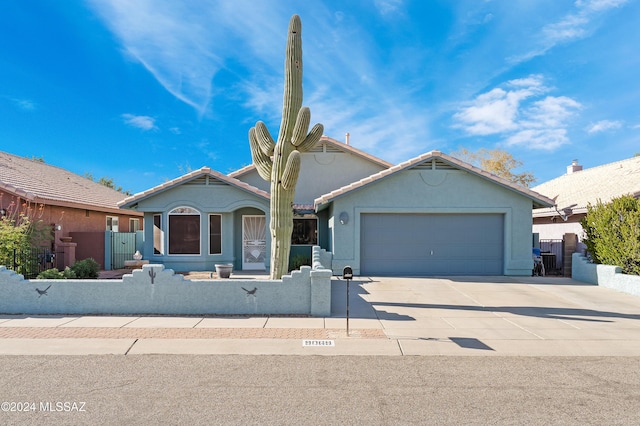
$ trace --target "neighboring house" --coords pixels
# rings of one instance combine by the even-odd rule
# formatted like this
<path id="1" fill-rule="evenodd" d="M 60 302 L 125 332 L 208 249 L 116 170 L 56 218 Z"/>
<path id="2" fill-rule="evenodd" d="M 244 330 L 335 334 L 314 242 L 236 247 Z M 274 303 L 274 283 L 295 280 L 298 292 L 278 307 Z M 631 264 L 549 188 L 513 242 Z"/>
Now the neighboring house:
<path id="1" fill-rule="evenodd" d="M 126 196 L 119 192 L 81 176 L 43 162 L 0 152 L 0 215 L 13 215 L 27 212 L 32 219 L 39 220 L 51 227 L 52 239 L 46 244 L 51 246 L 51 250 L 58 255 L 54 267 L 63 268 L 76 259 L 92 257 L 102 265 L 104 258 L 104 240 L 105 230 L 128 232 L 142 229 L 142 213 L 120 210 L 116 204 Z M 75 251 L 74 258 L 68 259 L 69 251 Z M 68 256 L 61 256 L 64 252 Z M 101 237 L 102 241 L 95 240 Z M 71 242 L 62 241 L 71 239 Z"/>
<path id="2" fill-rule="evenodd" d="M 350 265 L 357 275 L 472 275 L 530 275 L 532 267 L 531 246 L 531 209 L 553 206 L 553 201 L 533 191 L 516 185 L 437 151 L 430 152 L 395 166 L 343 143 L 323 136 L 314 150 L 302 154 L 302 168 L 296 191 L 292 257 L 315 244 L 333 252 L 333 273 L 341 273 L 344 266 Z M 215 263 L 233 263 L 236 270 L 255 269 L 266 270 L 269 266 L 269 183 L 259 178 L 252 165 L 225 176 L 206 167 L 121 201 L 120 206 L 145 213 L 145 237 L 144 258 L 176 270 L 213 270 Z"/>
<path id="3" fill-rule="evenodd" d="M 533 232 L 538 233 L 540 240 L 561 240 L 566 233 L 575 233 L 581 242 L 584 235 L 580 220 L 586 216 L 588 204 L 594 205 L 599 201 L 606 203 L 617 197 L 630 194 L 636 198 L 640 197 L 640 156 L 591 168 L 585 169 L 575 160 L 567 169 L 566 174 L 537 186 L 531 189 L 554 200 L 556 206 L 533 209 Z"/>

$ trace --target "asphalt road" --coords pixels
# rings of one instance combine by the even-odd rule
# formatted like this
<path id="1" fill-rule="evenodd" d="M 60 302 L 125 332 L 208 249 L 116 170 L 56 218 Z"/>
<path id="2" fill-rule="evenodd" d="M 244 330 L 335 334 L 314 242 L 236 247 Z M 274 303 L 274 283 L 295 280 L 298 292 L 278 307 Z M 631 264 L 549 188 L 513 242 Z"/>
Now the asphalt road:
<path id="1" fill-rule="evenodd" d="M 613 357 L 393 357 L 333 356 L 175 356 L 165 355 L 113 356 L 0 356 L 0 424 L 288 424 L 389 424 L 407 424 L 588 425 L 640 424 L 640 358 Z"/>

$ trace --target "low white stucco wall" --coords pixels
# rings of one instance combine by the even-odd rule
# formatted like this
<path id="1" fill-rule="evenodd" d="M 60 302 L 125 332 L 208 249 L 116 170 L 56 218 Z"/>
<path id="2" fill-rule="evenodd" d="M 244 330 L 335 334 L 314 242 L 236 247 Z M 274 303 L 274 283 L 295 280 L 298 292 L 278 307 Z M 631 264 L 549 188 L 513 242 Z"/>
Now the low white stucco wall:
<path id="1" fill-rule="evenodd" d="M 22 276 L 0 265 L 0 313 L 7 314 L 231 314 L 303 314 L 315 316 L 329 316 L 331 312 L 331 270 L 323 267 L 318 260 L 314 267 L 304 266 L 279 280 L 233 279 L 199 280 L 188 280 L 161 265 L 155 264 L 146 265 L 119 280 L 25 280 Z M 316 259 L 326 258 L 326 253 L 314 255 Z"/>
<path id="2" fill-rule="evenodd" d="M 640 296 L 640 276 L 634 275 L 622 274 L 620 266 L 606 265 L 589 263 L 585 256 L 579 253 L 572 254 L 572 278 L 576 280 L 612 289 L 633 295 Z"/>

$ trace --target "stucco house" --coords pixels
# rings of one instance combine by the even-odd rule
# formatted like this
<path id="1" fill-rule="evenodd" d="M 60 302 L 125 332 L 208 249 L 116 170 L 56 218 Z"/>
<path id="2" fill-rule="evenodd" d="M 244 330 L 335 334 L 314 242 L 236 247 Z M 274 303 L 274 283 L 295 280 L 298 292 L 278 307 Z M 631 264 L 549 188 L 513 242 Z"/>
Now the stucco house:
<path id="1" fill-rule="evenodd" d="M 588 204 L 595 205 L 599 200 L 605 203 L 610 201 L 614 198 L 630 194 L 636 198 L 640 197 L 640 156 L 585 169 L 575 160 L 567 168 L 567 173 L 531 189 L 554 200 L 555 206 L 535 208 L 533 212 L 533 232 L 538 233 L 541 240 L 561 240 L 566 233 L 575 233 L 581 242 L 584 236 L 580 220 L 586 216 Z"/>
<path id="2" fill-rule="evenodd" d="M 38 161 L 0 151 L 0 215 L 15 215 L 21 212 L 26 213 L 34 220 L 40 220 L 51 228 L 52 240 L 45 242 L 56 255 L 55 262 L 48 266 L 62 268 L 69 266 L 77 259 L 93 258 L 102 264 L 104 260 L 105 246 L 104 240 L 105 230 L 131 232 L 142 229 L 142 213 L 120 209 L 117 204 L 126 196 L 117 191 L 61 168 Z"/>
<path id="3" fill-rule="evenodd" d="M 553 206 L 553 201 L 533 191 L 516 185 L 440 152 L 433 151 L 394 166 L 342 142 L 324 136 L 312 151 L 302 154 L 302 165 L 296 191 L 292 257 L 308 253 L 315 244 L 333 253 L 332 270 L 339 274 L 347 264 L 359 275 L 503 275 L 530 275 L 532 267 L 531 248 L 531 209 Z M 269 183 L 260 179 L 254 167 L 248 166 L 227 176 L 205 167 L 123 200 L 119 206 L 145 213 L 144 258 L 176 270 L 213 270 L 216 263 L 233 263 L 235 270 L 269 269 L 268 231 L 269 213 Z"/>
<path id="4" fill-rule="evenodd" d="M 214 270 L 217 263 L 233 263 L 235 270 L 264 270 L 269 268 L 270 252 L 268 232 L 270 194 L 270 183 L 260 178 L 254 166 L 250 165 L 228 175 L 224 175 L 207 167 L 202 168 L 125 199 L 119 203 L 120 207 L 145 213 L 145 229 L 144 258 L 178 271 L 197 270 Z M 331 138 L 323 137 L 312 151 L 302 154 L 301 169 L 296 192 L 294 227 L 291 257 L 302 256 L 310 259 L 312 245 L 326 246 L 328 241 L 326 213 L 316 214 L 313 204 L 315 198 L 345 184 L 388 168 L 391 164 Z M 190 241 L 190 247 L 184 247 L 185 241 Z"/>

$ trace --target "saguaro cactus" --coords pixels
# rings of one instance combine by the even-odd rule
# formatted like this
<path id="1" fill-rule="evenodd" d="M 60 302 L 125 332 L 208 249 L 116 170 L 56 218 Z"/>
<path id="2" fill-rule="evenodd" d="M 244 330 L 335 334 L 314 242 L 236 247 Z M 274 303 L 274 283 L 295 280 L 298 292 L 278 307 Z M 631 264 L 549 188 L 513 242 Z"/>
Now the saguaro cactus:
<path id="1" fill-rule="evenodd" d="M 285 63 L 285 75 L 283 109 L 281 125 L 277 143 L 273 140 L 265 124 L 261 120 L 248 132 L 253 162 L 260 176 L 265 180 L 271 182 L 270 223 L 271 245 L 271 279 L 280 279 L 288 270 L 288 266 L 293 226 L 293 204 L 296 184 L 300 169 L 300 152 L 308 151 L 318 142 L 323 132 L 323 124 L 316 124 L 309 133 L 310 109 L 302 106 L 303 93 L 302 86 L 302 54 L 301 23 L 299 15 L 293 15 L 289 24 Z"/>

